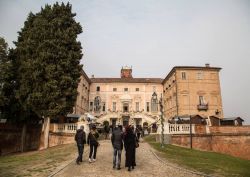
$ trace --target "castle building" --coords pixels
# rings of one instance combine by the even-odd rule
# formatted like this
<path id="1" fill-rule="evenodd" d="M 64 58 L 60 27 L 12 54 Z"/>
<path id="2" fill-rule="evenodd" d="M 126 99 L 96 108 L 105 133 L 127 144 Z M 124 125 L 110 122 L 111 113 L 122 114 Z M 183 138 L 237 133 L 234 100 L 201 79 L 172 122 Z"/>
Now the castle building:
<path id="1" fill-rule="evenodd" d="M 209 116 L 223 117 L 223 112 L 220 85 L 219 72 L 222 68 L 210 67 L 207 63 L 205 67 L 189 66 L 177 66 L 172 69 L 166 77 L 165 79 L 159 78 L 134 78 L 132 75 L 132 67 L 122 67 L 120 78 L 89 78 L 83 70 L 78 87 L 78 95 L 74 112 L 81 115 L 87 112 L 98 118 L 98 122 L 108 121 L 112 125 L 137 125 L 146 126 L 154 124 L 159 124 L 161 114 L 160 109 L 160 103 L 163 107 L 163 116 L 165 120 L 180 116 L 191 115 L 199 115 L 205 118 Z"/>
<path id="2" fill-rule="evenodd" d="M 215 67 L 211 67 L 207 63 L 205 67 L 189 66 L 178 66 L 174 67 L 162 82 L 163 88 L 164 108 L 164 116 L 167 118 L 178 116 L 189 115 L 199 115 L 203 117 L 214 116 L 222 118 L 223 116 L 223 112 L 221 94 L 219 75 L 220 68 Z"/>

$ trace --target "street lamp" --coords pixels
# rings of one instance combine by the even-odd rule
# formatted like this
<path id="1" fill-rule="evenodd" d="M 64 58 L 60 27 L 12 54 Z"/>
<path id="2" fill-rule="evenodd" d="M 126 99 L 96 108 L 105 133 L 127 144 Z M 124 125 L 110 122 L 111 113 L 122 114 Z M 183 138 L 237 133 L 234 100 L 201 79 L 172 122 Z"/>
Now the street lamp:
<path id="1" fill-rule="evenodd" d="M 164 148 L 164 130 L 163 115 L 163 108 L 162 99 L 162 95 L 161 93 L 161 97 L 159 101 L 161 116 L 161 147 Z"/>
<path id="2" fill-rule="evenodd" d="M 192 140 L 192 116 L 190 114 L 190 149 L 192 149 L 192 143 L 193 145 Z"/>

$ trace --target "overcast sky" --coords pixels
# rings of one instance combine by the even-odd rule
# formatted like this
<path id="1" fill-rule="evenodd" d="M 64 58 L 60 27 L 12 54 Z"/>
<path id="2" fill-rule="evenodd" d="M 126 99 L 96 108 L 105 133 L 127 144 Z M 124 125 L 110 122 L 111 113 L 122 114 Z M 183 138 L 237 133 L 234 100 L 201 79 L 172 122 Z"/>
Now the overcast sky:
<path id="1" fill-rule="evenodd" d="M 133 67 L 133 77 L 156 77 L 165 78 L 169 71 L 175 66 L 185 65 L 198 66 L 204 66 L 206 62 L 213 66 L 223 68 L 220 73 L 221 84 L 224 113 L 225 117 L 239 116 L 246 120 L 245 123 L 250 124 L 250 73 L 249 69 L 250 65 L 250 0 L 174 0 L 170 1 L 166 0 L 75 0 L 71 2 L 74 11 L 77 15 L 76 20 L 82 24 L 83 32 L 79 37 L 83 47 L 83 51 L 84 55 L 82 61 L 86 73 L 90 76 L 93 74 L 97 77 L 119 77 L 121 67 L 127 65 Z M 4 37 L 10 46 L 14 47 L 12 41 L 17 41 L 17 33 L 23 26 L 29 12 L 37 13 L 46 3 L 52 4 L 56 1 L 41 0 L 37 1 L 31 0 L 0 0 L 0 36 Z"/>

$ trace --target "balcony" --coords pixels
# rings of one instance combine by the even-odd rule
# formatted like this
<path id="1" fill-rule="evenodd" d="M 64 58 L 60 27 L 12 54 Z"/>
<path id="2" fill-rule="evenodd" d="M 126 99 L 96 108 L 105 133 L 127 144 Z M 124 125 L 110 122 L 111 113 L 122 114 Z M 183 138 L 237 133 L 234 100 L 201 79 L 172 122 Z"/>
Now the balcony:
<path id="1" fill-rule="evenodd" d="M 129 116 L 130 114 L 130 112 L 126 111 L 124 111 L 120 114 L 123 116 Z"/>
<path id="2" fill-rule="evenodd" d="M 208 109 L 208 104 L 199 104 L 198 106 L 197 104 L 197 109 L 200 111 L 207 111 Z"/>

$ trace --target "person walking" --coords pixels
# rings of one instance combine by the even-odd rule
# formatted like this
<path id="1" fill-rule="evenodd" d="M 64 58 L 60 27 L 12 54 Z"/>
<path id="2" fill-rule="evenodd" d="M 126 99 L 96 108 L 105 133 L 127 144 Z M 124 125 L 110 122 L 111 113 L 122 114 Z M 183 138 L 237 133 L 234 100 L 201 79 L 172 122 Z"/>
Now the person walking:
<path id="1" fill-rule="evenodd" d="M 105 140 L 106 139 L 108 139 L 108 136 L 110 131 L 110 127 L 106 124 L 104 127 Z"/>
<path id="2" fill-rule="evenodd" d="M 125 167 L 128 167 L 128 171 L 131 171 L 131 167 L 133 170 L 136 165 L 135 158 L 136 139 L 136 137 L 134 133 L 132 128 L 129 125 L 126 129 L 126 132 L 124 136 L 124 145 L 126 153 L 125 156 L 126 158 L 125 163 Z"/>
<path id="3" fill-rule="evenodd" d="M 122 168 L 120 168 L 121 160 L 121 155 L 123 147 L 123 135 L 122 128 L 120 125 L 119 127 L 115 127 L 113 132 L 112 133 L 111 140 L 114 151 L 113 156 L 113 169 L 121 170 L 120 169 Z"/>
<path id="4" fill-rule="evenodd" d="M 99 143 L 97 139 L 99 138 L 99 135 L 97 131 L 95 126 L 94 125 L 91 129 L 90 133 L 88 135 L 87 142 L 90 147 L 89 160 L 90 164 L 91 162 L 95 162 L 96 160 L 97 147 L 99 146 Z"/>
<path id="5" fill-rule="evenodd" d="M 140 140 L 140 136 L 141 132 L 140 131 L 139 126 L 137 126 L 135 131 L 137 139 L 138 139 L 138 142 Z"/>
<path id="6" fill-rule="evenodd" d="M 76 160 L 76 164 L 78 164 L 79 165 L 83 158 L 82 158 L 84 150 L 84 144 L 86 144 L 86 135 L 84 131 L 84 126 L 80 126 L 80 129 L 78 129 L 76 134 L 75 136 L 75 140 L 77 144 L 78 152 L 78 156 Z"/>

